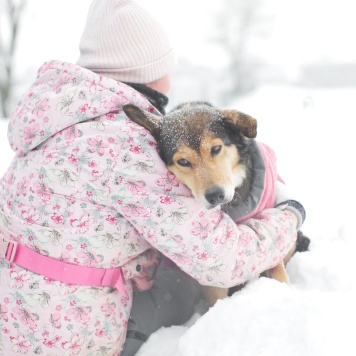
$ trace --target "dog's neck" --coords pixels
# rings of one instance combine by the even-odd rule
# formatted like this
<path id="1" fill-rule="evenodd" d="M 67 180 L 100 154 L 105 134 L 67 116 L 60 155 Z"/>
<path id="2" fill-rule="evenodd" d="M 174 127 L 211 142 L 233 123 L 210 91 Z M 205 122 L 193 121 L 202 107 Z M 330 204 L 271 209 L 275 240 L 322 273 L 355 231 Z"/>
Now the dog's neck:
<path id="1" fill-rule="evenodd" d="M 235 188 L 235 193 L 233 199 L 228 203 L 225 205 L 235 205 L 233 206 L 239 205 L 246 201 L 251 192 L 252 183 L 253 179 L 253 165 L 252 160 L 250 155 L 246 155 L 248 156 L 244 157 L 243 161 L 245 168 L 245 177 L 241 185 L 240 186 Z"/>
<path id="2" fill-rule="evenodd" d="M 232 200 L 232 204 L 235 205 L 241 204 L 241 203 L 246 201 L 247 197 L 250 195 L 253 177 L 252 162 L 250 157 L 246 157 L 245 162 L 246 175 L 245 178 L 242 183 L 239 187 L 235 188 L 235 192 L 234 197 Z"/>

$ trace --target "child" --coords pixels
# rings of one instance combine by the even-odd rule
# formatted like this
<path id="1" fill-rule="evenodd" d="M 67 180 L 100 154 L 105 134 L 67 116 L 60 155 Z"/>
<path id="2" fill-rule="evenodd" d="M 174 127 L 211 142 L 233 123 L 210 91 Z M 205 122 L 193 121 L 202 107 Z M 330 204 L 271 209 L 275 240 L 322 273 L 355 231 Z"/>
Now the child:
<path id="1" fill-rule="evenodd" d="M 0 184 L 0 350 L 5 355 L 30 354 L 60 355 L 120 355 L 125 341 L 133 298 L 133 290 L 146 291 L 152 286 L 158 251 L 166 256 L 199 283 L 227 287 L 238 285 L 284 258 L 296 238 L 298 219 L 291 211 L 276 209 L 265 210 L 257 223 L 253 218 L 239 225 L 218 208 L 207 210 L 198 203 L 184 186 L 179 185 L 159 158 L 153 138 L 146 130 L 130 121 L 122 111 L 122 105 L 132 103 L 157 115 L 163 113 L 168 100 L 164 94 L 169 90 L 169 74 L 175 63 L 174 53 L 165 33 L 154 19 L 132 0 L 94 0 L 90 8 L 80 47 L 80 56 L 77 64 L 54 61 L 46 62 L 39 70 L 37 79 L 24 95 L 12 115 L 8 132 L 9 142 L 16 155 Z M 152 293 L 178 308 L 165 308 L 173 311 L 167 321 L 159 317 L 159 305 L 154 312 L 155 325 L 147 327 L 147 335 L 162 325 L 184 322 L 193 312 L 192 306 L 199 293 L 198 286 L 182 276 L 180 287 L 172 286 L 167 274 L 159 270 L 154 288 L 137 295 L 137 306 Z M 133 354 L 147 336 L 130 329 L 127 336 L 137 343 L 127 354 Z M 254 254 L 259 244 L 272 253 L 263 255 Z M 233 273 L 238 260 L 245 262 L 238 273 Z M 133 312 L 133 313 L 150 324 L 149 316 Z"/>

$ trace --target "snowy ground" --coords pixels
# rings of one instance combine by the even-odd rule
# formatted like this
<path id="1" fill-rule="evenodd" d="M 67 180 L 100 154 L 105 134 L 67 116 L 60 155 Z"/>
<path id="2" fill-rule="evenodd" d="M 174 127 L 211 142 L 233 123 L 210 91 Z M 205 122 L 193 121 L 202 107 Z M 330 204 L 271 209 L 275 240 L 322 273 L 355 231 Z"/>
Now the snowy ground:
<path id="1" fill-rule="evenodd" d="M 354 101 L 356 89 L 312 90 L 276 87 L 261 89 L 252 95 L 230 105 L 259 119 L 259 138 L 272 146 L 277 154 L 280 173 L 296 196 L 306 206 L 307 218 L 303 230 L 312 240 L 309 252 L 295 255 L 288 266 L 292 286 L 288 287 L 272 280 L 262 279 L 250 282 L 248 286 L 230 298 L 218 302 L 216 306 L 202 316 L 196 315 L 188 325 L 161 329 L 152 336 L 139 352 L 138 356 L 301 356 L 356 355 L 354 336 L 356 313 L 356 261 L 354 252 L 356 248 L 356 234 L 353 228 L 356 195 L 355 149 L 350 145 L 353 141 L 356 112 Z M 11 151 L 7 144 L 5 123 L 0 121 L 0 145 L 1 151 L 0 174 L 4 172 L 12 157 Z"/>

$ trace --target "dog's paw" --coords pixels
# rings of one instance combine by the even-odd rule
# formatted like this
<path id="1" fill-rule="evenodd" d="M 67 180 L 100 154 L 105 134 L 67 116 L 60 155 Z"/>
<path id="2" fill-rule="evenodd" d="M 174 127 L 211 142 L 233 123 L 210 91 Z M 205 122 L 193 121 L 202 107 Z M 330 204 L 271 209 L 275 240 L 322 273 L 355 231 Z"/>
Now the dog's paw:
<path id="1" fill-rule="evenodd" d="M 304 252 L 309 250 L 309 245 L 311 241 L 308 237 L 307 237 L 300 231 L 298 231 L 296 245 L 296 252 Z"/>

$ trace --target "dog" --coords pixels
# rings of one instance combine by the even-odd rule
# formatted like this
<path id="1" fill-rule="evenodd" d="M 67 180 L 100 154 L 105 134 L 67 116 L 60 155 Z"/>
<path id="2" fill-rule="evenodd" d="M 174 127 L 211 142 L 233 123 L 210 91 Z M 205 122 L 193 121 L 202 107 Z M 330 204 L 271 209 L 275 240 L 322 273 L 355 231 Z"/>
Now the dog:
<path id="1" fill-rule="evenodd" d="M 250 193 L 253 174 L 253 164 L 250 141 L 257 136 L 257 120 L 250 116 L 235 110 L 219 110 L 206 101 L 184 103 L 177 106 L 166 115 L 164 119 L 130 104 L 123 107 L 124 112 L 131 120 L 147 129 L 153 136 L 157 142 L 160 156 L 169 170 L 175 175 L 177 179 L 191 190 L 193 196 L 208 209 L 221 205 L 223 210 L 230 205 L 237 206 L 245 202 Z M 284 266 L 296 250 L 296 243 L 283 261 L 275 267 L 265 272 L 266 276 L 288 284 L 290 280 Z M 222 299 L 228 295 L 228 289 L 215 287 L 203 286 L 203 290 L 209 306 L 213 306 L 218 299 Z"/>

